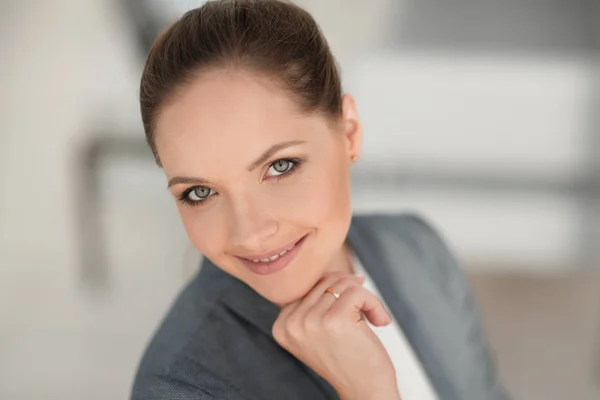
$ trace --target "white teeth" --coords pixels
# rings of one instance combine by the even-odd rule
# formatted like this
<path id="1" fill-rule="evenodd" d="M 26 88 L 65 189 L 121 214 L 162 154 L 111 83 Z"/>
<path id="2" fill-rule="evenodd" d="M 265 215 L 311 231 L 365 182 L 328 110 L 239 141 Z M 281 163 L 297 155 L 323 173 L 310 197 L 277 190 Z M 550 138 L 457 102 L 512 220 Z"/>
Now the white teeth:
<path id="1" fill-rule="evenodd" d="M 257 259 L 251 260 L 256 263 L 259 262 L 264 262 L 262 263 L 270 262 L 280 257 L 281 256 L 277 254 L 268 258 L 266 258 L 259 260 Z"/>
<path id="2" fill-rule="evenodd" d="M 255 263 L 262 262 L 264 263 L 272 261 L 282 256 L 292 249 L 293 249 L 295 245 L 294 243 L 291 247 L 285 250 L 284 250 L 280 253 L 272 256 L 268 258 L 260 259 L 253 259 L 252 261 Z"/>

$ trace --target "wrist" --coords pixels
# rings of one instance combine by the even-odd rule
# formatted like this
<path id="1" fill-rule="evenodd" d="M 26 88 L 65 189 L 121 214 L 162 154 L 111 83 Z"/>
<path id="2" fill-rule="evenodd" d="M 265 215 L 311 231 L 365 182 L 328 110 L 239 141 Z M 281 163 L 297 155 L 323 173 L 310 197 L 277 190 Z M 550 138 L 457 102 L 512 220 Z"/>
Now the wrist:
<path id="1" fill-rule="evenodd" d="M 368 395 L 370 396 L 363 398 L 366 400 L 401 400 L 401 398 L 397 390 L 393 390 L 385 393 L 379 393 Z"/>
<path id="2" fill-rule="evenodd" d="M 340 400 L 401 400 L 401 397 L 397 389 L 392 389 L 394 390 L 372 392 L 367 394 L 356 393 L 345 395 L 340 396 Z"/>
<path id="3" fill-rule="evenodd" d="M 397 390 L 393 392 L 390 392 L 385 394 L 381 394 L 373 395 L 365 399 L 368 400 L 401 400 L 401 398 Z"/>

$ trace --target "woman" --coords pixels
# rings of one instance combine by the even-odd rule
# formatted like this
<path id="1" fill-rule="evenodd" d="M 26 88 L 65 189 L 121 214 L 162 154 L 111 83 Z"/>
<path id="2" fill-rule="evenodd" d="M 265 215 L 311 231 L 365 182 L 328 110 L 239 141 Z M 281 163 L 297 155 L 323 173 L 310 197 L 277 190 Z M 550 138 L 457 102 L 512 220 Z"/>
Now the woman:
<path id="1" fill-rule="evenodd" d="M 287 2 L 272 0 L 212 1 L 187 13 L 156 40 L 149 54 L 141 81 L 141 111 L 147 139 L 159 166 L 163 168 L 189 238 L 205 258 L 199 274 L 181 294 L 149 346 L 140 367 L 133 390 L 133 399 L 430 399 L 504 399 L 503 391 L 497 380 L 465 280 L 446 247 L 426 223 L 416 216 L 351 216 L 349 169 L 360 154 L 362 129 L 352 96 L 342 94 L 339 74 L 327 44 L 310 14 Z"/>

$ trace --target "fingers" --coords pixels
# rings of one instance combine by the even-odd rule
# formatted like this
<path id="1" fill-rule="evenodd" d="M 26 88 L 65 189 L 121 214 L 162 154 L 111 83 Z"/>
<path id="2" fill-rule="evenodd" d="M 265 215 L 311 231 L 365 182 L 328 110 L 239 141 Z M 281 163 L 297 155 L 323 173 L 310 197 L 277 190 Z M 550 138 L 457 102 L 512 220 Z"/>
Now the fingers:
<path id="1" fill-rule="evenodd" d="M 338 293 L 342 293 L 342 289 L 350 286 L 350 282 L 357 284 L 363 280 L 364 278 L 344 273 L 336 273 L 334 274 L 325 275 L 311 290 L 302 300 L 301 302 L 294 311 L 294 315 L 305 315 L 318 303 L 322 300 L 323 294 L 325 294 L 335 300 L 335 298 L 331 293 L 326 293 L 326 289 L 333 287 Z"/>
<path id="2" fill-rule="evenodd" d="M 387 325 L 392 321 L 391 317 L 385 309 L 380 299 L 370 291 L 360 286 L 355 286 L 347 289 L 331 307 L 325 318 L 348 320 L 348 318 L 354 321 L 359 321 L 361 317 L 361 311 L 365 316 L 374 326 L 383 326 Z"/>
<path id="3" fill-rule="evenodd" d="M 306 296 L 283 308 L 273 327 L 272 333 L 277 342 L 286 348 L 287 344 L 304 340 L 305 335 L 320 335 L 324 327 L 334 330 L 338 329 L 342 331 L 348 327 L 348 323 L 364 322 L 363 314 L 370 323 L 376 326 L 385 326 L 391 322 L 391 317 L 385 309 L 380 299 L 368 290 L 361 286 L 365 278 L 341 273 L 336 273 L 323 277 Z M 333 294 L 325 292 L 330 286 L 341 295 L 337 299 Z"/>
<path id="4" fill-rule="evenodd" d="M 288 305 L 282 309 L 272 329 L 272 333 L 275 339 L 282 345 L 289 340 L 289 334 L 295 335 L 308 329 L 313 330 L 317 322 L 314 317 L 307 321 L 307 314 L 311 311 L 315 304 L 319 304 L 325 295 L 330 298 L 326 299 L 330 302 L 327 308 L 331 306 L 336 299 L 332 294 L 326 293 L 326 289 L 333 286 L 339 294 L 348 287 L 352 285 L 362 284 L 364 277 L 360 277 L 344 273 L 327 274 L 302 298 Z"/>
<path id="5" fill-rule="evenodd" d="M 319 300 L 306 315 L 307 322 L 316 323 L 320 324 L 325 315 L 338 299 L 331 293 L 323 292 Z M 335 288 L 336 292 L 340 294 L 340 299 L 346 291 L 352 287 L 359 286 L 364 282 L 364 278 L 359 279 L 341 279 L 334 283 L 332 287 Z"/>

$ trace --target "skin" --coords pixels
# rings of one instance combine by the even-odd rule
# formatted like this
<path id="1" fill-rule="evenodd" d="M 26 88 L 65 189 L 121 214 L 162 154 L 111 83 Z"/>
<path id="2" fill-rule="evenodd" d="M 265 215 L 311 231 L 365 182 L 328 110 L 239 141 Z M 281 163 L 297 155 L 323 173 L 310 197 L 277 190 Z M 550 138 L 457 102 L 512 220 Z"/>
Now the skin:
<path id="1" fill-rule="evenodd" d="M 289 96 L 266 77 L 239 70 L 222 69 L 206 72 L 176 92 L 169 103 L 160 110 L 156 127 L 156 147 L 188 236 L 197 249 L 220 268 L 244 282 L 265 298 L 281 307 L 281 312 L 273 327 L 273 336 L 279 344 L 330 382 L 342 399 L 399 399 L 393 366 L 386 351 L 364 319 L 377 326 L 387 325 L 392 321 L 378 298 L 361 286 L 362 280 L 353 275 L 345 241 L 351 219 L 350 184 L 350 165 L 361 151 L 362 129 L 353 98 L 347 94 L 343 98 L 342 116 L 334 124 L 322 115 L 302 113 Z M 294 258 L 284 269 L 270 275 L 260 275 L 247 268 L 238 257 L 250 258 L 279 249 L 305 236 L 304 243 Z M 283 143 L 290 145 L 264 157 L 266 151 Z M 341 294 L 339 299 L 324 291 L 331 285 Z M 206 202 L 189 204 L 181 198 L 194 202 L 204 198 Z M 277 163 L 281 159 L 301 161 Z"/>
<path id="2" fill-rule="evenodd" d="M 161 111 L 156 130 L 156 146 L 168 180 L 178 177 L 195 177 L 207 180 L 203 185 L 217 192 L 205 203 L 193 207 L 178 200 L 178 210 L 190 240 L 198 250 L 225 271 L 243 281 L 268 300 L 279 305 L 288 304 L 304 296 L 326 272 L 351 271 L 343 244 L 351 221 L 350 174 L 351 157 L 360 153 L 362 128 L 351 96 L 344 96 L 344 117 L 333 130 L 325 117 L 303 115 L 289 97 L 267 79 L 235 70 L 209 72 L 185 88 Z M 235 256 L 248 257 L 278 249 L 309 234 L 300 252 L 286 269 L 271 275 L 258 275 L 246 268 Z M 275 180 L 270 164 L 283 157 L 291 157 L 304 160 L 293 173 Z M 277 152 L 251 172 L 247 168 L 272 145 L 290 141 L 305 142 Z M 176 199 L 196 184 L 179 183 L 171 186 L 170 191 Z"/>

